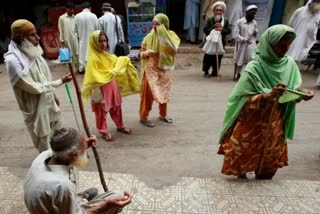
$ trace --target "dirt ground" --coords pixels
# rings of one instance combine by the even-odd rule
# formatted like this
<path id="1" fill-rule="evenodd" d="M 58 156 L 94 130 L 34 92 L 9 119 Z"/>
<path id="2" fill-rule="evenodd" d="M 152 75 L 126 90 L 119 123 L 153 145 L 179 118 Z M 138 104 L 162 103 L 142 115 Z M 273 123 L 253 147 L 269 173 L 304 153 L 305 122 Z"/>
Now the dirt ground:
<path id="1" fill-rule="evenodd" d="M 102 140 L 95 128 L 95 120 L 89 104 L 85 105 L 87 119 L 92 133 L 99 137 L 98 148 L 104 171 L 109 172 L 126 173 L 134 175 L 151 187 L 158 188 L 175 184 L 182 177 L 223 177 L 220 172 L 222 161 L 222 156 L 217 155 L 218 137 L 225 109 L 227 98 L 235 84 L 232 80 L 233 67 L 230 59 L 224 59 L 221 73 L 222 77 L 219 83 L 215 78 L 204 79 L 202 75 L 201 68 L 202 54 L 179 54 L 178 58 L 169 107 L 169 114 L 174 120 L 174 124 L 165 124 L 157 119 L 159 109 L 155 103 L 149 119 L 155 122 L 156 127 L 152 128 L 145 127 L 140 124 L 138 112 L 139 106 L 139 95 L 134 95 L 123 98 L 123 113 L 125 124 L 135 132 L 130 136 L 118 133 L 112 121 L 108 118 L 110 131 L 117 140 L 113 142 L 106 142 Z M 295 139 L 289 142 L 289 166 L 279 170 L 274 179 L 284 179 L 319 180 L 320 174 L 319 164 L 320 160 L 320 104 L 319 89 L 312 101 L 298 104 L 296 118 L 296 132 Z M 19 110 L 7 77 L 3 63 L 0 67 L 0 95 L 1 99 L 0 106 L 0 166 L 6 166 L 17 175 L 23 177 L 27 169 L 37 154 L 24 125 L 22 115 Z M 55 91 L 60 98 L 64 125 L 76 127 L 75 119 L 64 86 Z M 318 71 L 312 71 L 307 73 L 302 72 L 305 88 L 313 89 Z M 52 69 L 53 79 L 57 78 L 68 72 L 66 65 L 56 65 L 49 63 Z M 96 166 L 91 152 L 91 162 L 87 170 L 96 171 Z M 77 103 L 75 101 L 75 107 L 78 119 L 81 121 Z M 70 82 L 73 98 L 76 99 L 73 85 Z M 83 76 L 78 74 L 79 82 L 82 82 Z"/>

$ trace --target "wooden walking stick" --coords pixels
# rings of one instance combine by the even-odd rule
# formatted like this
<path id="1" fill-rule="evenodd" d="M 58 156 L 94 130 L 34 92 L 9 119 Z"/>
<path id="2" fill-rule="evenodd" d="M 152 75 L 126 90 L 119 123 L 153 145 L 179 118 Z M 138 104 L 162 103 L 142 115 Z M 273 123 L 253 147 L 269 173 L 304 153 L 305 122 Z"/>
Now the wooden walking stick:
<path id="1" fill-rule="evenodd" d="M 259 166 L 258 164 L 257 176 L 260 176 L 261 174 L 261 173 L 265 159 L 266 154 L 269 147 L 269 130 L 273 127 L 271 127 L 274 114 L 275 111 L 278 106 L 278 102 L 279 98 L 278 96 L 274 101 L 272 108 L 270 117 L 266 126 L 266 128 L 264 134 L 264 138 L 263 140 L 264 146 L 262 155 L 260 159 Z"/>
<path id="2" fill-rule="evenodd" d="M 87 123 L 87 122 L 82 101 L 81 93 L 78 81 L 77 80 L 73 67 L 72 63 L 70 62 L 69 61 L 68 65 L 70 72 L 72 76 L 76 91 L 79 106 L 82 120 L 84 128 L 88 137 L 92 136 Z M 103 173 L 99 156 L 96 148 L 95 147 L 91 147 L 94 154 L 100 178 L 101 183 L 105 192 L 109 191 L 108 190 L 104 177 Z"/>
<path id="3" fill-rule="evenodd" d="M 217 80 L 220 81 L 219 76 L 219 63 L 218 48 L 218 42 L 216 45 L 216 61 L 217 75 Z"/>

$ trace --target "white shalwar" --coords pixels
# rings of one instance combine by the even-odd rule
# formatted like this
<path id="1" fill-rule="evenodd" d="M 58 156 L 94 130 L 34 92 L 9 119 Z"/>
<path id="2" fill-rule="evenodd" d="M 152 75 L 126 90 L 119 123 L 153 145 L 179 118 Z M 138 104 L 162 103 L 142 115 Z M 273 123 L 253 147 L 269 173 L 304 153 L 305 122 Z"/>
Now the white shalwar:
<path id="1" fill-rule="evenodd" d="M 232 32 L 232 38 L 234 38 L 235 34 L 235 26 L 238 20 L 243 16 L 242 13 L 243 6 L 242 4 L 242 0 L 227 0 L 226 2 L 227 8 L 226 15 L 229 21 L 229 26 Z"/>
<path id="2" fill-rule="evenodd" d="M 78 56 L 79 50 L 78 45 L 78 41 L 76 33 L 74 31 L 74 23 L 75 17 L 74 15 L 70 16 L 66 13 L 59 17 L 58 26 L 59 32 L 59 36 L 60 42 L 62 42 L 70 49 L 72 57 L 72 60 L 78 70 Z"/>
<path id="3" fill-rule="evenodd" d="M 24 121 L 31 136 L 35 147 L 41 152 L 49 148 L 50 135 L 54 129 L 61 127 L 61 112 L 55 101 L 53 92 L 55 89 L 63 84 L 61 79 L 54 81 L 52 81 L 49 67 L 43 57 L 41 56 L 33 60 L 28 59 L 19 49 L 15 42 L 11 41 L 9 46 L 9 50 L 5 55 L 6 68 L 9 74 L 10 81 L 17 101 L 24 118 Z"/>
<path id="4" fill-rule="evenodd" d="M 234 38 L 236 42 L 234 52 L 234 62 L 237 66 L 241 66 L 248 63 L 251 59 L 252 53 L 253 53 L 255 48 L 256 48 L 256 44 L 257 34 L 254 37 L 254 32 L 258 33 L 257 24 L 255 20 L 248 22 L 245 17 L 243 17 L 237 21 L 234 31 Z M 249 45 L 246 41 L 248 39 L 252 42 Z"/>
<path id="5" fill-rule="evenodd" d="M 116 25 L 116 21 L 115 16 L 117 19 L 118 33 L 119 37 L 118 40 L 124 41 L 124 36 L 120 17 L 116 16 L 110 12 L 105 12 L 104 15 L 99 18 L 99 21 L 101 25 L 103 32 L 107 35 L 108 39 L 109 49 L 109 53 L 114 54 L 117 41 Z"/>
<path id="6" fill-rule="evenodd" d="M 95 14 L 91 13 L 89 9 L 83 9 L 83 11 L 79 13 L 75 16 L 75 26 L 74 30 L 77 35 L 78 35 L 79 45 L 79 71 L 82 72 L 86 69 L 85 68 L 87 62 L 88 54 L 88 50 L 90 34 L 96 30 L 100 30 L 100 25 L 97 17 Z"/>
<path id="7" fill-rule="evenodd" d="M 295 11 L 290 20 L 288 25 L 293 28 L 296 32 L 296 37 L 289 49 L 287 53 L 289 56 L 293 57 L 295 61 L 301 62 L 301 61 L 305 60 L 310 50 L 316 41 L 316 37 L 317 31 L 320 26 L 320 13 L 315 14 L 313 15 L 309 10 L 307 5 L 300 8 Z"/>

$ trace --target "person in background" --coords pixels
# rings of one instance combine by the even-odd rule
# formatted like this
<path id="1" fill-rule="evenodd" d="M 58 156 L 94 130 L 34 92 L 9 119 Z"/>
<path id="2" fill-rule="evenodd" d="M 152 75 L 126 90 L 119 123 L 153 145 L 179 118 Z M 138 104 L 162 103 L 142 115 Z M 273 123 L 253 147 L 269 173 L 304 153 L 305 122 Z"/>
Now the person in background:
<path id="1" fill-rule="evenodd" d="M 86 62 L 87 64 L 88 53 L 89 37 L 92 32 L 100 29 L 100 26 L 99 21 L 97 17 L 94 13 L 91 12 L 91 6 L 89 2 L 85 2 L 81 5 L 84 9 L 79 13 L 75 16 L 74 23 L 75 23 L 74 30 L 78 37 L 79 47 L 79 73 L 83 73 L 85 72 Z"/>
<path id="2" fill-rule="evenodd" d="M 199 14 L 200 0 L 186 0 L 185 8 L 184 23 L 184 30 L 188 31 L 187 32 L 186 40 L 189 42 L 193 43 L 197 43 L 198 40 L 197 35 L 197 30 L 199 26 Z"/>
<path id="3" fill-rule="evenodd" d="M 224 2 L 220 1 L 218 1 L 212 5 L 211 9 L 213 10 L 214 16 L 208 19 L 203 30 L 203 31 L 207 37 L 213 29 L 217 31 L 221 32 L 222 40 L 222 46 L 224 47 L 220 47 L 217 49 L 223 49 L 226 44 L 226 37 L 230 32 L 228 19 L 224 17 L 224 11 L 226 10 L 226 6 Z M 212 72 L 211 76 L 217 77 L 217 65 L 216 54 L 212 55 L 206 54 L 207 53 L 204 54 L 202 70 L 204 72 L 204 76 L 205 78 L 209 78 L 210 77 L 209 73 L 209 69 L 212 68 Z M 223 53 L 218 53 L 219 68 L 220 68 L 223 55 Z M 217 20 L 218 16 L 220 20 Z"/>
<path id="4" fill-rule="evenodd" d="M 105 2 L 102 6 L 102 10 L 104 14 L 104 15 L 99 18 L 99 21 L 102 27 L 103 32 L 107 35 L 108 39 L 109 49 L 109 53 L 114 54 L 115 52 L 115 48 L 118 41 L 119 40 L 124 41 L 124 36 L 120 17 L 117 16 L 112 13 L 112 5 L 109 3 Z M 117 20 L 117 24 L 118 36 L 117 35 L 116 26 L 116 22 Z"/>
<path id="5" fill-rule="evenodd" d="M 279 98 L 287 89 L 300 90 L 309 95 L 302 98 L 306 101 L 310 100 L 314 94 L 311 90 L 301 89 L 302 80 L 299 69 L 293 58 L 287 55 L 286 53 L 290 45 L 296 36 L 295 30 L 285 25 L 274 25 L 266 30 L 259 39 L 259 42 L 251 61 L 247 65 L 243 74 L 230 95 L 227 102 L 227 108 L 220 136 L 220 146 L 217 154 L 225 155 L 221 172 L 227 175 L 233 175 L 239 178 L 246 178 L 246 173 L 254 171 L 257 179 L 272 179 L 278 169 L 288 165 L 288 152 L 287 139 L 293 139 L 294 135 L 295 119 L 295 112 L 296 104 L 302 99 L 279 103 Z"/>
<path id="6" fill-rule="evenodd" d="M 71 53 L 72 59 L 72 61 L 77 71 L 79 71 L 79 60 L 78 58 L 79 52 L 77 36 L 74 31 L 75 22 L 74 24 L 75 19 L 74 10 L 75 6 L 72 2 L 68 1 L 65 5 L 66 11 L 66 13 L 65 13 L 59 17 L 58 24 L 59 36 L 60 42 L 62 47 L 68 47 Z"/>
<path id="7" fill-rule="evenodd" d="M 121 24 L 124 36 L 124 41 L 127 43 L 129 43 L 128 30 L 127 22 L 125 18 L 124 19 L 123 15 L 119 14 L 117 14 L 114 8 L 111 8 L 111 12 L 115 15 L 119 17 L 121 20 Z"/>
<path id="8" fill-rule="evenodd" d="M 251 5 L 246 8 L 246 13 L 245 17 L 242 18 L 237 21 L 234 31 L 235 31 L 234 38 L 236 42 L 234 52 L 234 61 L 235 65 L 234 72 L 234 80 L 238 80 L 240 77 L 241 72 L 243 65 L 248 63 L 251 59 L 251 57 L 256 47 L 257 33 L 258 33 L 257 24 L 255 20 L 254 19 L 255 16 L 257 11 L 257 7 L 255 5 Z"/>
<path id="9" fill-rule="evenodd" d="M 12 87 L 21 112 L 22 112 L 27 129 L 32 138 L 33 143 L 36 149 L 40 152 L 47 150 L 49 146 L 50 135 L 54 129 L 61 127 L 61 111 L 59 107 L 60 101 L 54 93 L 54 90 L 63 84 L 72 80 L 71 74 L 67 74 L 60 79 L 52 81 L 51 74 L 48 64 L 42 56 L 43 51 L 39 43 L 40 39 L 36 32 L 36 27 L 29 21 L 24 19 L 20 19 L 12 22 L 11 29 L 12 39 L 9 46 L 8 51 L 5 55 L 6 68 L 9 75 L 10 81 Z"/>
<path id="10" fill-rule="evenodd" d="M 153 28 L 150 33 L 145 36 L 142 42 L 140 55 L 142 59 L 141 66 L 142 73 L 141 88 L 141 95 L 139 115 L 140 115 L 140 123 L 147 127 L 153 127 L 156 125 L 149 120 L 149 113 L 152 108 L 153 101 L 159 102 L 159 120 L 160 120 L 166 123 L 173 123 L 173 119 L 167 115 L 167 105 L 169 101 L 169 97 L 173 75 L 175 60 L 180 41 L 179 37 L 173 31 L 169 30 L 169 19 L 165 14 L 159 13 L 153 19 Z"/>

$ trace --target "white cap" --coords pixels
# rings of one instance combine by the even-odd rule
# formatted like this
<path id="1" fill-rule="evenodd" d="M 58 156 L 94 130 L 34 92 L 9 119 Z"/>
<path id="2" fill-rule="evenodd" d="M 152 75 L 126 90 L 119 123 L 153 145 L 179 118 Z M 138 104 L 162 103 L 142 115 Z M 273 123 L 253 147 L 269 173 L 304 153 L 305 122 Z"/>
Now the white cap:
<path id="1" fill-rule="evenodd" d="M 247 7 L 246 10 L 247 11 L 254 9 L 258 9 L 256 5 L 251 5 Z"/>

